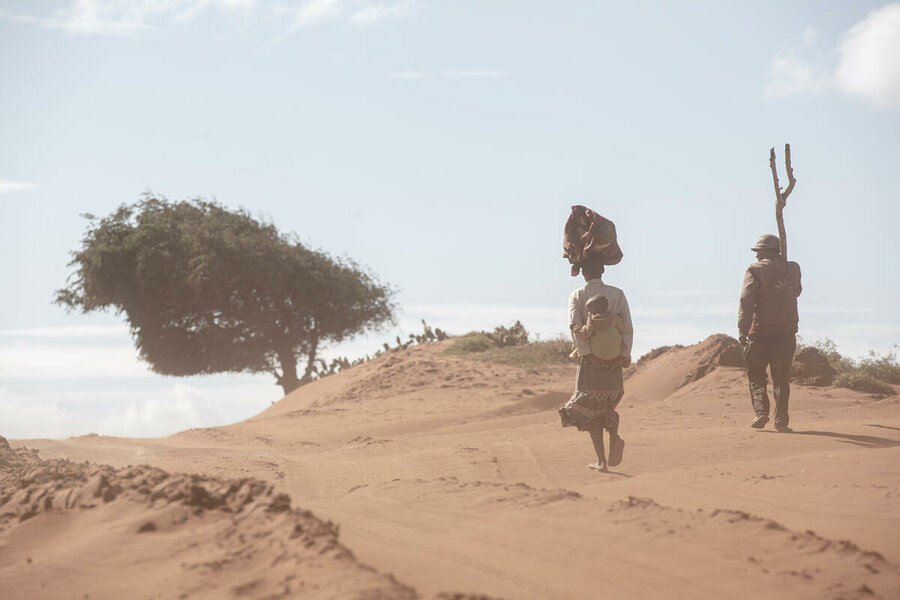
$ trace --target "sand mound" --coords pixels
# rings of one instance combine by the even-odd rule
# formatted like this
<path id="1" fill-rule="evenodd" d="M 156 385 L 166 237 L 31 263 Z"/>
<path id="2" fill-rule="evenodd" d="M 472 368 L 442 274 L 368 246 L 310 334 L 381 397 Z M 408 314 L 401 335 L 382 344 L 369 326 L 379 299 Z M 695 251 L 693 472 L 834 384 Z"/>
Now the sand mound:
<path id="1" fill-rule="evenodd" d="M 487 371 L 485 365 L 442 355 L 441 351 L 446 347 L 446 343 L 436 342 L 399 351 L 393 351 L 349 369 L 302 386 L 259 415 L 267 417 L 292 413 L 296 416 L 315 411 L 321 413 L 323 409 L 340 410 L 335 404 L 354 404 L 358 402 L 393 398 L 423 391 L 458 389 L 484 386 L 483 379 Z"/>
<path id="2" fill-rule="evenodd" d="M 272 484 L 252 479 L 226 480 L 190 475 L 174 475 L 146 465 L 122 469 L 60 460 L 52 460 L 6 471 L 0 482 L 0 532 L 8 539 L 46 535 L 46 526 L 81 531 L 80 521 L 92 523 L 91 532 L 64 546 L 32 544 L 27 557 L 8 556 L 0 562 L 0 588 L 17 590 L 24 597 L 52 594 L 53 588 L 75 590 L 93 597 L 113 597 L 116 591 L 104 579 L 101 567 L 123 548 L 130 547 L 129 555 L 117 561 L 119 586 L 137 579 L 144 594 L 168 597 L 294 597 L 314 588 L 326 588 L 352 597 L 391 598 L 417 598 L 414 590 L 357 562 L 352 553 L 338 541 L 338 527 L 315 517 L 312 513 L 291 508 L 289 496 L 275 492 Z M 94 560 L 70 579 L 55 577 L 52 568 L 35 578 L 38 563 L 50 567 L 59 556 L 74 559 L 82 545 L 93 546 L 99 535 L 103 539 L 91 554 Z M 20 582 L 14 589 L 10 584 L 14 578 Z"/>
<path id="3" fill-rule="evenodd" d="M 640 357 L 636 363 L 636 366 L 641 366 L 654 359 L 672 350 L 678 350 L 686 347 L 682 345 L 671 345 L 669 346 L 663 346 L 652 349 L 648 352 Z"/>
<path id="4" fill-rule="evenodd" d="M 797 386 L 791 399 L 792 435 L 748 428 L 752 412 L 736 343 L 727 336 L 713 336 L 694 346 L 659 349 L 636 364 L 618 409 L 626 445 L 624 462 L 603 475 L 585 468 L 595 457 L 588 435 L 560 426 L 556 410 L 573 392 L 574 365 L 535 370 L 443 354 L 444 342 L 392 353 L 300 388 L 257 417 L 224 427 L 199 429 L 157 440 L 97 437 L 12 443 L 39 447 L 43 456 L 110 463 L 116 468 L 61 461 L 23 467 L 34 455 L 0 447 L 0 460 L 14 467 L 0 473 L 0 513 L 5 513 L 0 538 L 0 588 L 18 598 L 74 597 L 111 598 L 133 597 L 186 598 L 414 598 L 417 590 L 432 597 L 474 600 L 484 596 L 440 593 L 451 589 L 519 599 L 620 597 L 625 598 L 890 598 L 900 597 L 900 546 L 895 533 L 900 525 L 900 401 L 842 389 Z M 291 509 L 282 492 L 317 515 Z M 148 463 L 166 471 L 127 464 Z"/>
<path id="5" fill-rule="evenodd" d="M 716 334 L 693 346 L 666 346 L 655 349 L 641 357 L 636 364 L 634 369 L 627 374 L 626 394 L 629 401 L 662 401 L 682 388 L 705 377 L 718 367 L 743 367 L 743 362 L 741 346 L 735 339 L 723 334 Z"/>
<path id="6" fill-rule="evenodd" d="M 420 598 L 414 589 L 357 561 L 353 553 L 339 542 L 337 525 L 319 519 L 310 512 L 291 508 L 289 496 L 276 492 L 273 484 L 250 478 L 232 480 L 185 474 L 174 474 L 146 465 L 122 468 L 59 460 L 40 461 L 35 452 L 13 451 L 13 456 L 26 456 L 13 467 L 7 457 L 9 445 L 0 441 L 5 467 L 0 476 L 0 548 L 13 541 L 0 563 L 0 589 L 16 590 L 16 597 L 46 597 L 74 589 L 88 597 L 126 597 L 126 590 L 137 584 L 147 597 L 186 598 L 248 597 L 253 598 L 338 597 L 392 600 Z M 86 547 L 91 560 L 72 573 L 59 566 L 69 561 L 82 562 Z M 70 534 L 62 545 L 53 532 L 59 529 Z M 116 564 L 117 578 L 106 577 L 111 562 Z M 471 596 L 450 594 L 443 597 L 465 599 Z"/>
<path id="7" fill-rule="evenodd" d="M 642 356 L 637 362 L 631 376 L 650 366 L 662 358 L 672 359 L 676 356 L 686 357 L 685 363 L 689 366 L 680 387 L 702 379 L 717 367 L 727 367 L 744 368 L 743 350 L 738 341 L 731 337 L 723 334 L 715 334 L 697 345 L 686 347 L 680 345 L 659 347 Z M 830 386 L 836 373 L 835 369 L 829 364 L 826 358 L 818 349 L 811 347 L 803 347 L 795 354 L 791 372 L 791 380 L 803 385 L 822 386 Z"/>
<path id="8" fill-rule="evenodd" d="M 0 436 L 0 473 L 8 470 L 17 469 L 40 462 L 37 450 L 22 448 L 13 449 L 10 445 L 5 437 Z"/>
<path id="9" fill-rule="evenodd" d="M 434 427 L 555 411 L 571 396 L 572 374 L 569 364 L 552 364 L 539 369 L 495 363 L 463 356 L 447 355 L 444 351 L 452 339 L 388 353 L 368 362 L 301 387 L 245 423 L 262 435 L 276 439 L 278 444 L 297 443 L 272 432 L 282 431 L 296 437 L 298 431 L 332 432 L 327 439 L 306 440 L 319 443 L 346 442 L 357 437 L 386 438 L 415 431 L 432 431 Z M 289 431 L 283 430 L 284 419 L 291 419 L 296 425 Z M 211 440 L 222 433 L 205 432 L 202 437 Z M 202 432 L 194 431 L 189 437 L 200 438 Z M 359 428 L 364 422 L 371 425 Z M 339 430 L 347 434 L 335 435 Z"/>
<path id="10" fill-rule="evenodd" d="M 395 352 L 378 358 L 373 364 L 374 368 L 349 384 L 345 389 L 344 400 L 375 399 L 388 397 L 424 387 L 439 387 L 441 383 L 454 380 L 457 373 L 447 371 L 446 364 L 441 364 L 437 358 L 429 357 L 422 357 L 420 353 L 407 353 Z"/>
<path id="11" fill-rule="evenodd" d="M 717 367 L 727 367 L 744 368 L 743 350 L 737 340 L 724 334 L 715 334 L 697 345 L 686 347 L 678 345 L 660 347 L 652 350 L 638 360 L 632 375 L 647 367 L 663 356 L 687 355 L 691 368 L 684 376 L 681 387 L 705 377 Z M 791 372 L 791 380 L 803 385 L 822 386 L 830 386 L 836 373 L 822 353 L 814 347 L 803 347 L 795 354 Z"/>
<path id="12" fill-rule="evenodd" d="M 694 354 L 696 366 L 686 375 L 682 385 L 683 386 L 703 378 L 717 367 L 744 367 L 742 349 L 738 341 L 724 334 L 715 334 L 692 348 Z"/>
<path id="13" fill-rule="evenodd" d="M 722 509 L 685 511 L 660 505 L 651 499 L 629 496 L 627 500 L 614 503 L 607 511 L 616 525 L 636 526 L 644 531 L 648 542 L 653 538 L 664 545 L 668 541 L 690 539 L 729 561 L 746 563 L 746 568 L 762 580 L 779 580 L 792 588 L 794 597 L 823 599 L 900 598 L 900 569 L 877 552 L 867 551 L 846 540 L 836 541 L 827 539 L 810 530 L 803 532 L 792 531 L 778 522 L 741 511 Z M 777 557 L 770 552 L 774 548 L 778 548 Z"/>

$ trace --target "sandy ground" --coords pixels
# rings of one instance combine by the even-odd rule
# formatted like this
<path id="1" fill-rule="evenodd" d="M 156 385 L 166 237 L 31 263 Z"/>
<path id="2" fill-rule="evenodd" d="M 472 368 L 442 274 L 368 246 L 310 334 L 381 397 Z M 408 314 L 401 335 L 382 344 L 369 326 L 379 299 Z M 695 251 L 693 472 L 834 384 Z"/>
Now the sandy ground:
<path id="1" fill-rule="evenodd" d="M 556 410 L 572 392 L 574 366 L 536 372 L 444 355 L 445 341 L 394 353 L 299 389 L 253 419 L 225 427 L 191 430 L 163 439 L 142 440 L 91 436 L 66 440 L 16 440 L 11 446 L 37 448 L 41 459 L 62 459 L 112 465 L 106 477 L 121 489 L 114 500 L 73 504 L 58 499 L 21 521 L 43 486 L 21 476 L 0 492 L 0 578 L 3 598 L 108 598 L 133 597 L 360 598 L 449 597 L 462 592 L 511 599 L 582 598 L 900 598 L 900 401 L 841 389 L 793 386 L 791 434 L 753 430 L 744 372 L 731 366 L 703 369 L 718 341 L 713 338 L 697 346 L 672 350 L 644 364 L 627 380 L 619 430 L 626 440 L 625 461 L 606 475 L 585 469 L 594 458 L 588 435 L 560 426 Z M 265 484 L 252 502 L 233 510 L 197 506 L 125 485 L 132 465 L 150 465 L 170 473 L 193 473 L 194 481 L 227 497 L 220 479 L 255 479 Z M 72 497 L 96 492 L 96 466 L 85 465 L 79 480 L 54 486 Z M 289 536 L 299 518 L 316 523 L 311 550 Z M 270 512 L 265 508 L 280 492 L 290 495 L 293 510 Z M 15 489 L 27 487 L 31 498 L 11 499 Z M 283 552 L 290 556 L 290 569 L 275 561 Z M 229 534 L 251 542 L 230 547 Z M 150 520 L 158 529 L 137 533 Z M 206 564 L 228 559 L 217 571 Z"/>

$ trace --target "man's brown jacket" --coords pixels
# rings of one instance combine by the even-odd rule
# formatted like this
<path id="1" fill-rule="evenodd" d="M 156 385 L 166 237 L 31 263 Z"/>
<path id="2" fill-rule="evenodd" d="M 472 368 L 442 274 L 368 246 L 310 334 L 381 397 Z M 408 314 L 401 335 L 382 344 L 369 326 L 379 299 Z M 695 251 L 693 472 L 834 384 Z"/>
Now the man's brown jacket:
<path id="1" fill-rule="evenodd" d="M 798 332 L 798 320 L 797 298 L 802 292 L 800 266 L 795 262 L 790 262 L 779 257 L 763 259 L 750 265 L 745 274 L 741 294 L 738 321 L 738 329 L 741 335 L 768 334 L 787 332 Z"/>

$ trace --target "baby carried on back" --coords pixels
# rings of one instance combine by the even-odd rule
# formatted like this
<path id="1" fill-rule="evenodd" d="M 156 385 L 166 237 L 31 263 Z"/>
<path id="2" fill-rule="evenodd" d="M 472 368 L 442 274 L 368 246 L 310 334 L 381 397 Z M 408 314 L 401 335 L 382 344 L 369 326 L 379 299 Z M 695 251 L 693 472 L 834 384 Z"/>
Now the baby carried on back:
<path id="1" fill-rule="evenodd" d="M 573 333 L 580 338 L 589 340 L 592 355 L 601 360 L 614 360 L 620 357 L 622 350 L 622 334 L 628 331 L 619 314 L 609 314 L 608 300 L 604 296 L 596 295 L 587 300 L 585 307 L 588 313 L 587 323 L 579 327 L 573 327 Z M 570 357 L 577 360 L 577 351 L 574 349 Z"/>

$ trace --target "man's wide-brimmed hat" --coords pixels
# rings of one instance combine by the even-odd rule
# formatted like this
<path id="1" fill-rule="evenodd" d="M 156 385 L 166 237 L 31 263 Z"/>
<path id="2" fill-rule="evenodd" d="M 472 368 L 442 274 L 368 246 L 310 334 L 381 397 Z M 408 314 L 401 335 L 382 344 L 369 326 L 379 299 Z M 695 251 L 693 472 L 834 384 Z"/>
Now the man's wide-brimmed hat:
<path id="1" fill-rule="evenodd" d="M 780 240 L 777 236 L 769 234 L 763 234 L 758 240 L 755 246 L 751 250 L 755 252 L 762 250 L 769 250 L 780 251 Z"/>

